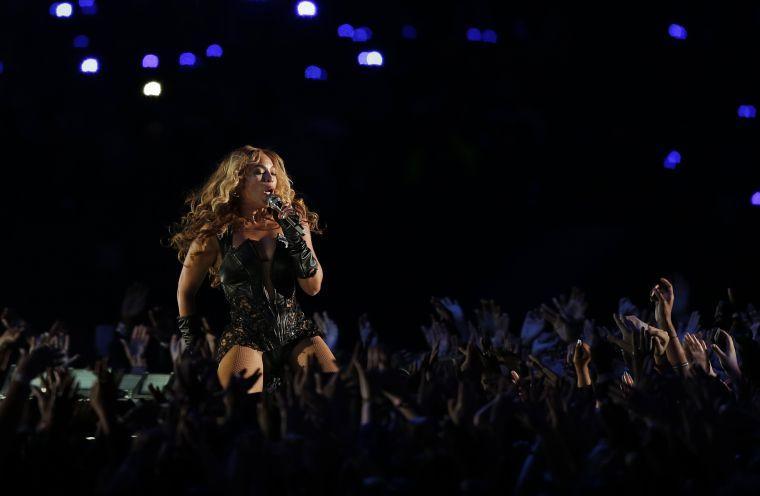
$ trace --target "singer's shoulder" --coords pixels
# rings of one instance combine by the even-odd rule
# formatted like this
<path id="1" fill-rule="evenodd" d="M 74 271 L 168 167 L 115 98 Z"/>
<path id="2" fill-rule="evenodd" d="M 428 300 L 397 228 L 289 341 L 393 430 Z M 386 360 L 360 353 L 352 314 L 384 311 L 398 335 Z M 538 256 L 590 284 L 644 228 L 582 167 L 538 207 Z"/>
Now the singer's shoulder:
<path id="1" fill-rule="evenodd" d="M 219 248 L 219 239 L 224 233 L 224 229 L 208 230 L 212 227 L 210 223 L 202 225 L 198 235 L 193 242 L 199 251 L 215 250 Z"/>

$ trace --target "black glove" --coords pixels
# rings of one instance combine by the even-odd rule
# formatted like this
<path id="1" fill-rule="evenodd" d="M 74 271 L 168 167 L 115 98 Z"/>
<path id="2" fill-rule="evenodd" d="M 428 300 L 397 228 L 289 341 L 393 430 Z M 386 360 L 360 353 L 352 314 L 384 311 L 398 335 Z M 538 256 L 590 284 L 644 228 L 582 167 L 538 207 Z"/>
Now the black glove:
<path id="1" fill-rule="evenodd" d="M 308 278 L 313 276 L 317 271 L 318 265 L 315 257 L 313 253 L 309 248 L 304 239 L 298 232 L 285 218 L 281 219 L 276 215 L 277 222 L 280 226 L 287 241 L 287 245 L 286 249 L 294 263 L 296 270 L 297 277 L 302 278 Z M 294 212 L 287 217 L 294 221 L 295 225 L 300 225 L 300 218 L 298 214 Z"/>
<path id="2" fill-rule="evenodd" d="M 177 317 L 177 323 L 182 338 L 188 347 L 192 348 L 198 338 L 204 335 L 205 331 L 203 330 L 200 317 L 196 315 L 193 314 L 182 317 Z"/>

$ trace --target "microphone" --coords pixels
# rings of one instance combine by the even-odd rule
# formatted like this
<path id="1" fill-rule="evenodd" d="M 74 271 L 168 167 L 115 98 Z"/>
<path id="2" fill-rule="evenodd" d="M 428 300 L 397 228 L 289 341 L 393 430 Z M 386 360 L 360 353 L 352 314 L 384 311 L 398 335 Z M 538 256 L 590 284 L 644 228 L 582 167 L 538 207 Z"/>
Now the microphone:
<path id="1" fill-rule="evenodd" d="M 284 206 L 281 198 L 273 193 L 268 193 L 266 201 L 267 206 L 279 213 L 283 213 Z M 299 234 L 299 235 L 304 236 L 305 232 L 302 226 L 298 223 L 294 221 L 291 217 L 286 215 L 283 219 L 288 222 L 290 226 L 294 228 Z"/>

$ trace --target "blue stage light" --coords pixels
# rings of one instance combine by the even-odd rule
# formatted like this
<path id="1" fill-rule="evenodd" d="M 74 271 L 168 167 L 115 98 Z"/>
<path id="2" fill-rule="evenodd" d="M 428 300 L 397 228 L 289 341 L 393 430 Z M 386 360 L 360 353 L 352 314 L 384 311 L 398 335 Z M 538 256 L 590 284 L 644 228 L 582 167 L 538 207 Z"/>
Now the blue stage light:
<path id="1" fill-rule="evenodd" d="M 476 28 L 469 28 L 466 35 L 468 40 L 471 41 L 481 41 L 482 38 L 480 30 Z"/>
<path id="2" fill-rule="evenodd" d="M 353 38 L 354 34 L 354 28 L 349 24 L 344 24 L 338 27 L 338 36 L 344 38 Z"/>
<path id="3" fill-rule="evenodd" d="M 196 62 L 196 58 L 194 54 L 190 52 L 185 52 L 181 54 L 179 58 L 179 62 L 180 66 L 194 66 Z"/>
<path id="4" fill-rule="evenodd" d="M 82 14 L 87 15 L 93 15 L 97 13 L 97 6 L 94 0 L 79 0 L 79 4 Z"/>
<path id="5" fill-rule="evenodd" d="M 682 40 L 687 38 L 687 30 L 682 26 L 678 24 L 671 24 L 668 29 L 668 34 L 673 38 Z"/>
<path id="6" fill-rule="evenodd" d="M 368 52 L 364 51 L 362 52 L 360 52 L 358 56 L 358 63 L 361 65 L 367 65 L 367 58 Z"/>
<path id="7" fill-rule="evenodd" d="M 663 164 L 665 168 L 670 169 L 675 169 L 677 165 L 681 163 L 681 154 L 677 151 L 673 149 L 666 157 Z"/>
<path id="8" fill-rule="evenodd" d="M 74 38 L 73 42 L 73 46 L 76 48 L 86 48 L 88 47 L 90 42 L 89 38 L 85 35 L 79 35 Z"/>
<path id="9" fill-rule="evenodd" d="M 361 42 L 368 41 L 372 36 L 372 32 L 369 28 L 365 27 L 360 27 L 355 29 L 352 40 L 356 42 Z"/>
<path id="10" fill-rule="evenodd" d="M 221 46 L 217 44 L 213 44 L 209 46 L 208 47 L 206 51 L 206 56 L 210 58 L 218 58 L 222 57 L 223 53 L 223 50 Z"/>
<path id="11" fill-rule="evenodd" d="M 325 70 L 315 65 L 311 65 L 306 68 L 305 73 L 305 79 L 326 80 L 327 78 L 327 74 Z"/>
<path id="12" fill-rule="evenodd" d="M 755 206 L 760 206 L 760 191 L 758 191 L 754 193 L 751 198 L 751 204 Z"/>
<path id="13" fill-rule="evenodd" d="M 488 43 L 496 43 L 498 38 L 497 33 L 493 30 L 489 29 L 482 31 L 482 41 Z"/>
<path id="14" fill-rule="evenodd" d="M 80 70 L 82 73 L 89 74 L 97 73 L 99 70 L 99 61 L 95 58 L 90 57 L 83 60 L 80 66 Z"/>
<path id="15" fill-rule="evenodd" d="M 737 112 L 739 118 L 752 119 L 756 118 L 756 110 L 755 106 L 751 105 L 739 105 Z"/>
<path id="16" fill-rule="evenodd" d="M 4 66 L 3 62 L 0 61 L 0 73 L 1 75 L 4 71 Z"/>
<path id="17" fill-rule="evenodd" d="M 407 39 L 416 39 L 417 35 L 417 32 L 415 27 L 410 25 L 405 25 L 402 29 L 402 36 Z"/>
<path id="18" fill-rule="evenodd" d="M 299 16 L 304 17 L 314 17 L 317 13 L 317 8 L 316 4 L 310 1 L 302 1 L 297 4 L 296 11 Z"/>
<path id="19" fill-rule="evenodd" d="M 317 66 L 311 65 L 306 68 L 305 73 L 305 78 L 308 79 L 319 79 L 319 77 L 321 73 L 321 69 Z"/>
<path id="20" fill-rule="evenodd" d="M 142 62 L 142 68 L 157 68 L 159 65 L 159 56 L 152 54 L 148 54 L 143 57 Z"/>

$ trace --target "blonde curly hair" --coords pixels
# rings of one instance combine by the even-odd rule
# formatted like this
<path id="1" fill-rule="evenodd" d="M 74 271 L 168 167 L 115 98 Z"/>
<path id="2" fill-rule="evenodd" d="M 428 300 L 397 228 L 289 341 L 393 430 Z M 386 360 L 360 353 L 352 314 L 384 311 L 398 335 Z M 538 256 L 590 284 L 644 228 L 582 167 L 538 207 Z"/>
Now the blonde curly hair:
<path id="1" fill-rule="evenodd" d="M 244 177 L 249 166 L 261 163 L 262 155 L 266 155 L 271 161 L 278 177 L 275 193 L 287 203 L 291 203 L 301 219 L 309 224 L 310 233 L 323 234 L 318 225 L 320 215 L 309 210 L 302 198 L 295 198 L 296 192 L 291 188 L 292 181 L 286 172 L 283 159 L 274 151 L 247 145 L 231 151 L 221 162 L 202 187 L 188 194 L 184 202 L 190 210 L 176 223 L 170 229 L 169 246 L 178 251 L 178 260 L 183 264 L 192 243 L 196 239 L 202 242 L 206 238 L 223 233 L 230 225 L 233 230 L 239 228 L 248 220 L 240 215 L 239 208 L 241 197 L 240 191 L 245 183 Z M 255 210 L 253 214 L 253 222 L 270 220 L 276 222 L 267 207 Z M 212 287 L 218 287 L 221 283 L 217 267 L 213 266 L 209 269 Z"/>

